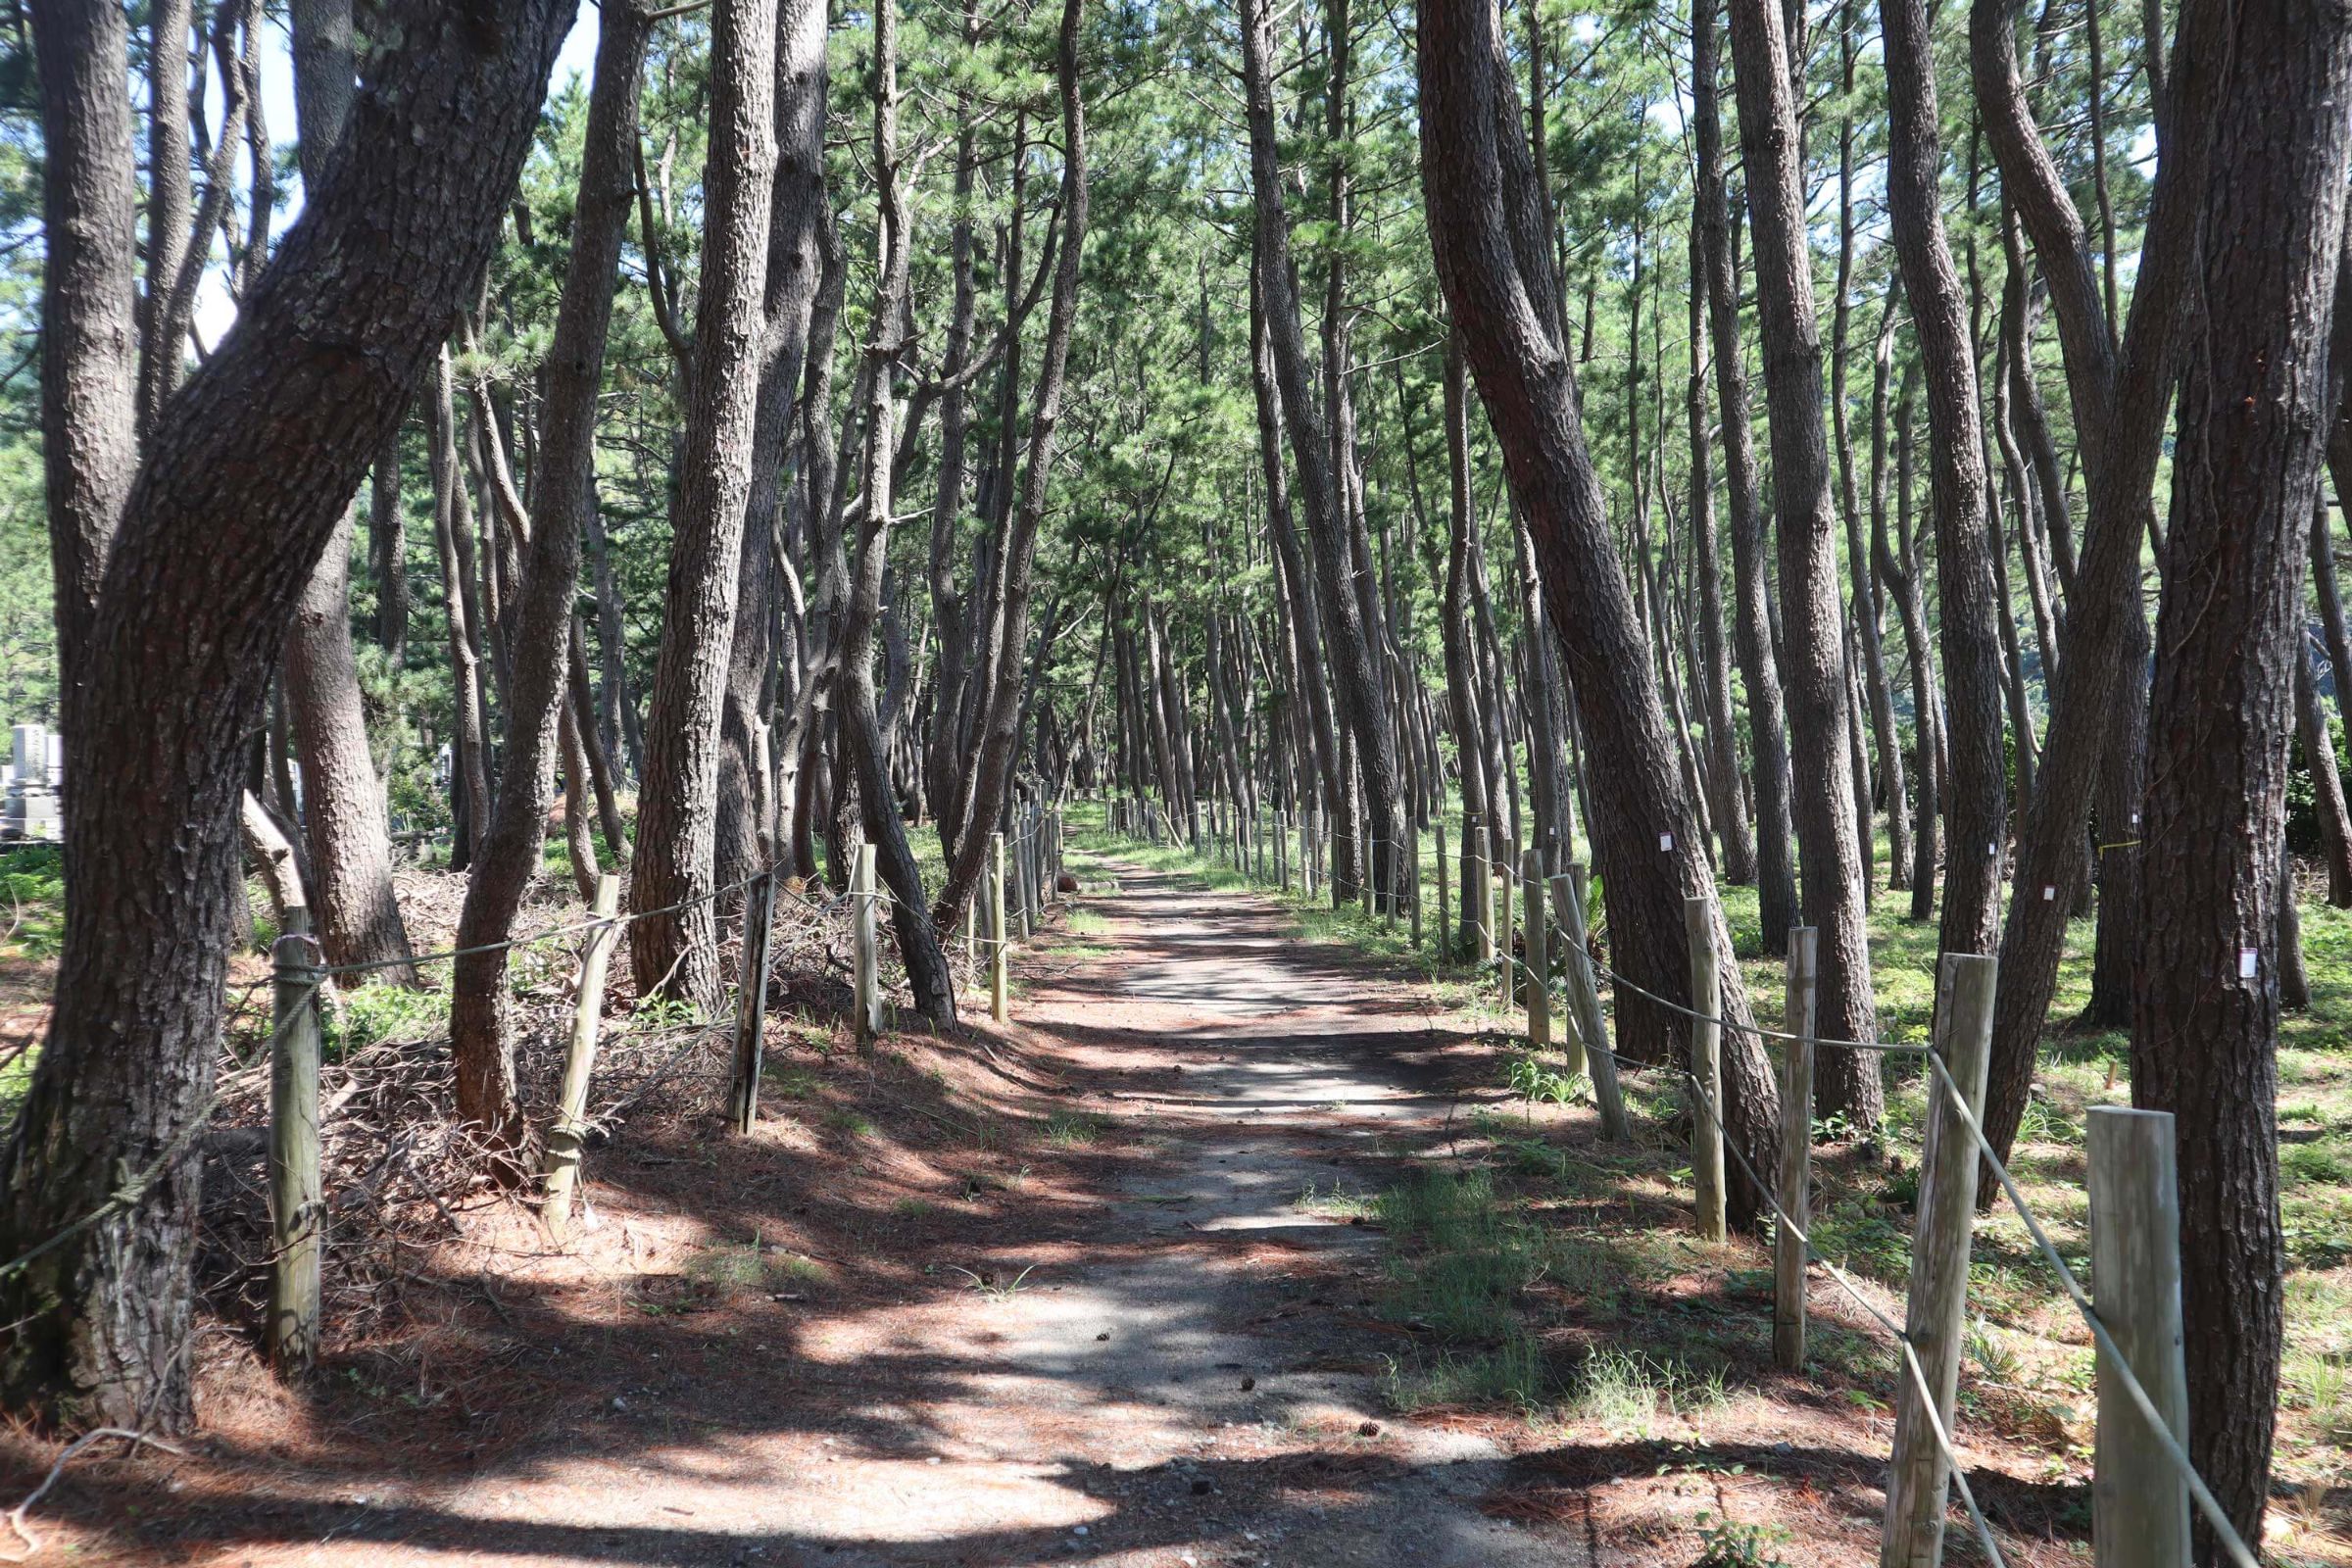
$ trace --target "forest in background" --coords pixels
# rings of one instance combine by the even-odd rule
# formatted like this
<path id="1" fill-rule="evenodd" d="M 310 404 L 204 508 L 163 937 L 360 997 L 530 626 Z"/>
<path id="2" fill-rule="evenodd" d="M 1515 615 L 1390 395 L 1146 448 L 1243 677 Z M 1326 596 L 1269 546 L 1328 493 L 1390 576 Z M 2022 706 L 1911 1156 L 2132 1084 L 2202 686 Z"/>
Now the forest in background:
<path id="1" fill-rule="evenodd" d="M 2091 922 L 2085 1026 L 2123 1032 L 2131 1099 L 2179 1115 L 2191 1360 L 2192 1455 L 2244 1532 L 2259 1540 L 2283 1343 L 2277 1055 L 2280 1010 L 2309 1002 L 2290 845 L 2352 906 L 2337 673 L 2352 665 L 2334 576 L 2352 438 L 2339 415 L 2352 27 L 2336 7 L 1743 1 L 1666 7 L 1044 7 L 741 0 L 573 17 L 553 0 L 501 0 L 482 33 L 427 5 L 42 1 L 3 18 L 5 276 L 21 356 L 0 385 L 0 701 L 66 736 L 63 924 L 48 1043 L 17 1059 L 0 1228 L 0 1393 L 51 1416 L 189 1420 L 194 1133 L 212 1107 L 232 951 L 304 909 L 327 966 L 446 992 L 453 1114 L 510 1186 L 533 1164 L 505 943 L 606 868 L 623 874 L 633 993 L 715 1015 L 723 946 L 759 877 L 840 890 L 872 845 L 909 1017 L 956 1023 L 954 956 L 998 830 L 1077 794 L 1150 800 L 1177 831 L 1276 812 L 1328 849 L 1331 897 L 1377 910 L 1419 896 L 1423 838 L 1446 830 L 1456 887 L 1591 865 L 1612 964 L 1674 1004 L 1690 998 L 1683 898 L 1753 886 L 1755 925 L 1717 914 L 1727 1132 L 1754 1167 L 1774 1168 L 1778 1096 L 1738 958 L 1821 932 L 1820 1035 L 1868 1041 L 1882 1024 L 1870 920 L 1885 904 L 2002 967 L 1985 1129 L 2005 1151 L 2030 1115 L 2072 918 Z M 1867 1139 L 1887 1113 L 1877 1058 L 1824 1050 L 1815 1119 Z M 456 878 L 455 964 L 424 973 L 394 883 L 402 864 Z M 1617 997 L 1615 1049 L 1634 1062 L 1675 1058 L 1689 1032 L 1670 1005 Z M 538 89 L 575 26 L 595 29 L 595 67 Z M 1734 1222 L 1759 1224 L 1764 1197 L 1734 1176 Z"/>

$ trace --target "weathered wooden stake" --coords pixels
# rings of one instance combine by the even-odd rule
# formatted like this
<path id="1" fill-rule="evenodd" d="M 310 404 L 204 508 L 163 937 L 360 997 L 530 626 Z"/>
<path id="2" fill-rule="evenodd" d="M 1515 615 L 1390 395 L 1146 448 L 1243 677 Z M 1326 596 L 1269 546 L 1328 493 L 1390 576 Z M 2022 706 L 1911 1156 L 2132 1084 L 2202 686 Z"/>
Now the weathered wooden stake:
<path id="1" fill-rule="evenodd" d="M 1497 888 L 1496 944 L 1501 960 L 1498 965 L 1503 1003 L 1507 1008 L 1518 1001 L 1517 971 L 1513 960 L 1517 957 L 1513 909 L 1513 879 L 1515 858 L 1509 839 L 1495 835 L 1493 867 Z"/>
<path id="2" fill-rule="evenodd" d="M 1008 970 L 1005 916 L 1004 896 L 1004 836 L 999 833 L 992 835 L 987 884 L 990 993 L 992 1019 L 1001 1023 L 1008 1020 Z"/>
<path id="3" fill-rule="evenodd" d="M 603 923 L 590 930 L 582 954 L 578 986 L 556 1115 L 548 1137 L 541 1219 L 550 1236 L 560 1242 L 568 1230 L 572 1195 L 576 1185 L 586 1129 L 585 1110 L 594 1068 L 610 957 L 622 928 L 612 920 L 617 908 L 620 883 L 616 872 L 601 872 L 591 911 Z"/>
<path id="4" fill-rule="evenodd" d="M 1694 1198 L 1697 1231 L 1702 1241 L 1723 1242 L 1727 1234 L 1723 1131 L 1718 1120 L 1721 1114 L 1720 1025 L 1721 985 L 1715 942 L 1712 899 L 1690 896 L 1685 900 L 1686 928 L 1690 983 L 1690 1006 L 1697 1015 L 1690 1022 L 1690 1072 L 1695 1082 L 1691 1136 Z"/>
<path id="5" fill-rule="evenodd" d="M 1547 923 L 1544 915 L 1542 892 L 1544 883 L 1539 851 L 1531 848 L 1524 855 L 1524 884 L 1527 890 L 1525 993 L 1527 1037 L 1531 1050 L 1541 1051 L 1549 1048 L 1552 1032 L 1548 982 L 1549 962 Z"/>
<path id="6" fill-rule="evenodd" d="M 1405 862 L 1409 893 L 1409 929 L 1412 946 L 1417 950 L 1423 945 L 1423 883 L 1420 858 L 1418 823 L 1409 811 L 1406 818 Z"/>
<path id="7" fill-rule="evenodd" d="M 855 982 L 858 1039 L 869 1042 L 881 1033 L 882 1013 L 879 975 L 878 906 L 875 870 L 875 848 L 870 842 L 858 845 L 853 860 L 852 886 L 855 951 Z"/>
<path id="8" fill-rule="evenodd" d="M 270 1161 L 272 1236 L 270 1306 L 265 1338 L 271 1364 L 281 1378 L 299 1377 L 313 1366 L 317 1353 L 320 1319 L 320 1264 L 323 1236 L 320 1166 L 319 1077 L 322 1043 L 318 991 L 323 981 L 306 908 L 288 906 L 285 931 L 273 947 L 274 972 Z"/>
<path id="9" fill-rule="evenodd" d="M 1591 959 L 1585 912 L 1586 884 L 1584 867 L 1572 863 L 1565 874 L 1552 882 L 1553 900 L 1565 931 L 1567 970 L 1571 993 L 1571 1018 L 1583 1043 L 1584 1063 L 1592 1081 L 1603 1136 L 1618 1141 L 1630 1140 L 1630 1130 Z"/>
<path id="10" fill-rule="evenodd" d="M 1952 1105 L 1952 1098 L 1940 1075 L 1933 1089 L 1923 1150 L 1905 1331 L 1935 1399 L 1935 1414 L 1948 1432 L 1962 1346 L 1979 1164 L 1977 1145 Z M 1881 1558 L 1883 1568 L 1936 1568 L 1941 1560 L 1949 1474 L 1916 1383 L 1907 1374 L 1897 1379 L 1895 1425 Z M 1970 1113 L 1981 1114 L 1989 1056 L 1997 959 L 1981 955 L 1943 955 L 1934 1048 L 1961 1088 Z"/>
<path id="11" fill-rule="evenodd" d="M 731 1121 L 738 1135 L 750 1134 L 757 1122 L 760 1078 L 763 1054 L 765 1005 L 776 875 L 771 869 L 756 878 L 747 892 L 745 903 L 746 923 L 738 987 L 738 1013 L 730 1102 Z M 859 975 L 863 980 L 867 940 L 861 928 L 859 947 Z M 870 867 L 871 846 L 859 848 L 860 861 Z"/>
<path id="12" fill-rule="evenodd" d="M 2086 1112 L 2092 1281 L 2097 1313 L 2174 1437 L 2185 1446 L 2188 1418 L 2180 1298 L 2180 1219 L 2174 1117 L 2166 1112 L 2101 1105 Z M 2146 1422 L 2122 1387 L 2120 1371 L 2103 1348 L 2096 1353 L 2097 1386 L 2093 1546 L 2096 1568 L 2185 1568 L 2189 1560 L 2190 1505 L 2185 1480 L 2158 1446 Z"/>
<path id="13" fill-rule="evenodd" d="M 1443 814 L 1439 813 L 1433 821 L 1436 857 L 1436 873 L 1439 908 L 1438 935 L 1438 952 L 1442 961 L 1450 962 L 1455 956 L 1451 924 L 1446 833 Z"/>
<path id="14" fill-rule="evenodd" d="M 1783 1031 L 1805 1039 L 1783 1042 L 1781 1093 L 1781 1146 L 1776 1198 L 1789 1221 L 1776 1226 L 1774 1344 L 1775 1363 L 1786 1370 L 1800 1370 L 1805 1360 L 1807 1329 L 1807 1281 L 1805 1249 L 1796 1232 L 1810 1230 L 1809 1201 L 1813 1059 L 1812 1039 L 1816 1029 L 1818 977 L 1816 927 L 1792 927 L 1788 933 Z"/>
<path id="15" fill-rule="evenodd" d="M 1462 920 L 1471 937 L 1465 945 L 1481 967 L 1492 963 L 1495 956 L 1493 875 L 1490 857 L 1491 839 L 1479 812 L 1465 813 L 1464 837 L 1467 858 L 1462 889 Z"/>

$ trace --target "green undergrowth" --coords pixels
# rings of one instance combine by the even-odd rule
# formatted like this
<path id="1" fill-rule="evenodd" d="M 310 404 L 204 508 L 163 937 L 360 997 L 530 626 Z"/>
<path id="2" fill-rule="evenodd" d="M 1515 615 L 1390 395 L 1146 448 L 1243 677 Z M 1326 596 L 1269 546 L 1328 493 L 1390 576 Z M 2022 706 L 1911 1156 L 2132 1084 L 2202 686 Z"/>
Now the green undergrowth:
<path id="1" fill-rule="evenodd" d="M 1752 1240 L 1705 1250 L 1689 1234 L 1687 1114 L 1679 1088 L 1662 1074 L 1630 1075 L 1625 1087 L 1643 1146 L 1615 1152 L 1591 1137 L 1590 1086 L 1549 1057 L 1519 1051 L 1498 1055 L 1494 1079 L 1515 1109 L 1473 1116 L 1485 1142 L 1461 1147 L 1466 1168 L 1421 1173 L 1373 1200 L 1391 1236 L 1383 1310 L 1415 1328 L 1414 1348 L 1393 1358 L 1387 1387 L 1396 1405 L 1494 1404 L 1632 1426 L 1690 1401 L 1731 1396 L 1763 1376 L 1770 1332 L 1768 1253 Z M 2288 1263 L 2279 1451 L 2282 1480 L 2309 1487 L 2339 1473 L 2352 1426 L 2352 914 L 2308 898 L 2300 910 L 2313 1005 L 2282 1020 L 2278 1053 L 2281 1200 Z M 2004 1199 L 1981 1223 L 1974 1256 L 1963 1411 L 2040 1446 L 2053 1476 L 2086 1460 L 2094 1401 L 2087 1337 L 2019 1217 Z M 2095 920 L 2071 921 L 2034 1092 L 2011 1167 L 2067 1263 L 2089 1283 L 2083 1140 L 2088 1108 L 2130 1102 L 2129 1034 L 2076 1025 L 2089 998 Z M 1886 1057 L 1886 1117 L 1868 1139 L 1838 1118 L 1815 1122 L 1816 1241 L 1898 1312 L 1907 1276 L 1928 1080 L 1915 1057 Z M 1418 951 L 1401 928 L 1258 887 L 1293 909 L 1300 936 L 1413 964 L 1431 981 L 1437 1002 L 1480 1028 L 1516 1028 L 1524 1014 L 1505 1006 L 1492 974 L 1436 955 L 1434 844 L 1423 842 L 1429 923 Z M 1933 1024 L 1936 925 L 1909 918 L 1910 894 L 1885 888 L 1889 857 L 1881 839 L 1868 922 L 1881 1039 L 1925 1044 Z M 1891 1408 L 1894 1365 L 1878 1334 L 1817 1323 L 1812 1367 L 1839 1401 L 1870 1410 Z M 1782 1021 L 1783 962 L 1762 950 L 1755 889 L 1726 886 L 1722 897 L 1755 1017 L 1769 1027 Z M 1248 885 L 1240 873 L 1184 850 L 1106 836 L 1095 820 L 1072 841 L 1216 889 Z M 1659 1284 L 1690 1275 L 1725 1313 L 1695 1314 Z"/>

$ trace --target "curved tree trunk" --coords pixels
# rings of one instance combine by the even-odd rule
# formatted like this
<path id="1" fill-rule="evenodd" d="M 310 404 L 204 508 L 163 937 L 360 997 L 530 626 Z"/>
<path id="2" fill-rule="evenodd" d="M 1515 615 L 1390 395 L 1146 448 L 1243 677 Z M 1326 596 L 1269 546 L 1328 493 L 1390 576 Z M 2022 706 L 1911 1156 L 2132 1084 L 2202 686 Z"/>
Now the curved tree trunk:
<path id="1" fill-rule="evenodd" d="M 2211 149 L 2206 135 L 2174 133 L 2174 124 L 2203 128 L 2210 121 L 2218 65 L 2231 54 L 2222 7 L 2197 2 L 2181 10 L 2175 54 L 2180 65 L 2158 114 L 2158 165 L 2127 326 L 2120 346 L 2111 338 L 2082 222 L 2030 113 L 2011 36 L 2012 14 L 2000 0 L 1974 0 L 1970 23 L 1972 74 L 1984 132 L 2001 168 L 2003 187 L 2033 242 L 2062 347 L 2087 484 L 2087 512 L 2067 621 L 2067 650 L 2055 683 L 2036 792 L 2018 817 L 2013 878 L 1999 952 L 2001 972 L 1984 1125 L 1996 1151 L 2008 1150 L 2024 1113 L 2064 945 L 2070 904 L 2038 897 L 2042 886 L 2071 886 L 2081 862 L 2101 761 L 2113 743 L 2113 725 L 2103 720 L 2123 691 L 2131 616 L 2138 612 L 2140 547 L 2152 528 L 2151 488 L 2173 392 L 2186 272 Z"/>
<path id="2" fill-rule="evenodd" d="M 1882 0 L 1890 127 L 1888 196 L 1897 255 L 1927 380 L 1931 469 L 1944 686 L 1943 722 L 1952 763 L 1944 809 L 1949 840 L 1938 946 L 1945 952 L 1985 955 L 1994 949 L 2000 857 L 2007 818 L 1995 613 L 1997 574 L 1988 525 L 1988 483 L 1980 437 L 1981 405 L 1965 300 L 1940 215 L 1937 186 L 1941 155 L 1930 31 L 1923 0 Z M 2020 748 L 2031 745 L 2031 731 L 2019 736 Z"/>
<path id="3" fill-rule="evenodd" d="M 942 920 L 951 921 L 959 914 L 981 877 L 989 837 L 980 824 L 995 821 L 1009 800 L 1022 710 L 1022 664 L 1028 656 L 1031 580 L 1037 537 L 1048 498 L 1068 351 L 1075 325 L 1089 202 L 1085 112 L 1077 56 L 1083 0 L 1064 0 L 1055 62 L 1064 140 L 1059 242 L 1043 358 L 1033 397 L 1017 499 L 999 562 L 996 606 L 982 676 L 987 702 L 979 710 L 978 741 L 964 832 L 938 903 Z M 1010 479 L 1009 456 L 1003 482 Z"/>
<path id="4" fill-rule="evenodd" d="M 350 623 L 349 564 L 354 518 L 346 513 L 298 607 L 287 643 L 282 677 L 302 774 L 304 830 L 308 841 L 316 927 L 327 963 L 392 963 L 384 977 L 414 984 L 409 944 L 392 883 L 389 826 L 383 781 L 375 771 L 359 686 Z M 307 187 L 319 182 L 349 115 L 355 74 L 351 0 L 295 0 L 290 9 L 301 167 Z"/>
<path id="5" fill-rule="evenodd" d="M 1789 757 L 1781 677 L 1773 637 L 1764 563 L 1766 527 L 1748 415 L 1748 393 L 1739 319 L 1739 292 L 1724 177 L 1718 74 L 1718 9 L 1713 0 L 1698 0 L 1691 12 L 1696 209 L 1724 452 L 1734 568 L 1734 641 L 1748 710 L 1756 826 L 1756 875 L 1764 951 L 1783 952 L 1797 910 L 1789 801 Z"/>
<path id="6" fill-rule="evenodd" d="M 1729 17 L 1735 58 L 1743 62 L 1735 81 L 1757 268 L 1758 299 L 1779 528 L 1778 557 L 1791 743 L 1815 763 L 1791 794 L 1791 813 L 1802 852 L 1802 903 L 1820 936 L 1819 1028 L 1824 1037 L 1868 1040 L 1878 1032 L 1863 908 L 1859 808 L 1845 761 L 1849 742 L 1827 441 L 1822 419 L 1823 369 L 1805 220 L 1801 134 L 1789 75 L 1791 55 L 1785 18 L 1776 0 L 1730 0 Z M 1843 1112 L 1858 1129 L 1875 1128 L 1883 1113 L 1884 1096 L 1876 1054 L 1824 1048 L 1816 1064 L 1816 1104 L 1825 1112 Z"/>
<path id="7" fill-rule="evenodd" d="M 1417 37 L 1424 192 L 1439 275 L 1504 456 L 1513 490 L 1527 511 L 1580 716 L 1607 764 L 1591 779 L 1596 806 L 1613 830 L 1600 833 L 1594 851 L 1610 906 L 1613 961 L 1639 984 L 1677 1001 L 1690 993 L 1683 897 L 1703 897 L 1713 906 L 1723 1016 L 1740 1025 L 1749 1021 L 1748 1000 L 1679 770 L 1629 590 L 1606 521 L 1600 486 L 1586 446 L 1558 305 L 1560 290 L 1492 7 L 1431 3 L 1420 7 Z M 1729 1136 L 1757 1170 L 1775 1169 L 1778 1098 L 1768 1063 L 1753 1037 L 1734 1027 L 1722 1039 L 1723 1107 Z M 1619 995 L 1620 1045 L 1656 1050 L 1686 1035 L 1676 1015 Z M 1743 1225 L 1763 1211 L 1763 1196 L 1735 1174 L 1730 1212 Z"/>
<path id="8" fill-rule="evenodd" d="M 1363 784 L 1360 799 L 1374 852 L 1370 874 L 1377 889 L 1394 889 L 1400 860 L 1395 851 L 1401 841 L 1397 770 L 1385 690 L 1373 654 L 1378 628 L 1368 625 L 1350 578 L 1353 545 L 1329 427 L 1311 384 L 1291 263 L 1291 239 L 1279 163 L 1273 93 L 1273 40 L 1269 12 L 1262 0 L 1245 0 L 1242 21 L 1244 71 L 1250 144 L 1254 216 L 1268 339 L 1313 548 L 1334 684 Z M 1352 880 L 1335 877 L 1335 896 L 1353 893 Z M 1351 787 L 1344 776 L 1338 783 L 1343 794 Z"/>
<path id="9" fill-rule="evenodd" d="M 368 154 L 338 153 L 250 295 L 236 328 L 162 413 L 139 466 L 90 622 L 84 686 L 68 735 L 67 856 L 74 876 L 51 1027 L 0 1176 L 0 1255 L 14 1256 L 100 1214 L 0 1284 L 0 1320 L 16 1325 L 0 1359 L 0 1396 L 15 1409 L 155 1430 L 183 1428 L 191 1418 L 191 1272 L 200 1181 L 193 1142 L 214 1088 L 228 940 L 236 902 L 243 747 L 256 728 L 296 603 L 407 394 L 487 264 L 570 12 L 555 0 L 486 0 L 470 26 L 414 0 L 390 7 L 399 48 L 386 50 L 355 107 L 348 142 Z M 85 25 L 45 31 L 37 44 L 44 73 L 124 81 L 85 24 L 108 7 L 66 6 Z M 77 341 L 53 350 L 70 363 L 87 346 Z M 171 833 L 125 830 L 159 821 L 179 825 Z"/>
<path id="10" fill-rule="evenodd" d="M 536 499 L 520 598 L 511 612 L 511 673 L 505 756 L 494 813 L 478 844 L 458 924 L 451 1013 L 458 1111 L 497 1154 L 510 1157 L 524 1141 L 515 1088 L 507 942 L 522 900 L 539 868 L 557 766 L 584 519 L 593 509 L 597 408 L 620 253 L 631 208 L 639 83 L 651 25 L 632 3 L 613 3 L 603 10 L 566 276 L 545 368 L 547 392 Z M 564 764 L 570 801 L 579 802 L 583 761 Z M 521 1175 L 521 1161 L 506 1157 L 499 1173 L 510 1180 Z M 566 810 L 575 837 L 586 826 L 583 811 Z"/>

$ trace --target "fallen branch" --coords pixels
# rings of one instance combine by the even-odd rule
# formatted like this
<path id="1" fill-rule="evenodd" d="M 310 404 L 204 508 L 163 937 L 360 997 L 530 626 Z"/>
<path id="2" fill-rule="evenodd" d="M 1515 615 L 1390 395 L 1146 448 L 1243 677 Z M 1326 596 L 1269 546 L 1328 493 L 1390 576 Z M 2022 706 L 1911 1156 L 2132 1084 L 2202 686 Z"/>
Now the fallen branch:
<path id="1" fill-rule="evenodd" d="M 96 1428 L 80 1436 L 65 1448 L 39 1485 L 27 1496 L 5 1515 L 9 1528 L 24 1543 L 25 1550 L 21 1554 L 8 1556 L 0 1560 L 9 1563 L 24 1563 L 40 1551 L 41 1542 L 25 1523 L 27 1513 L 57 1483 L 68 1463 L 84 1448 L 109 1437 L 122 1440 L 134 1449 L 142 1444 L 185 1458 L 185 1451 L 173 1445 L 145 1433 L 120 1428 Z"/>

